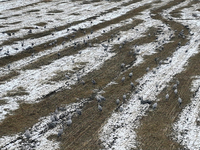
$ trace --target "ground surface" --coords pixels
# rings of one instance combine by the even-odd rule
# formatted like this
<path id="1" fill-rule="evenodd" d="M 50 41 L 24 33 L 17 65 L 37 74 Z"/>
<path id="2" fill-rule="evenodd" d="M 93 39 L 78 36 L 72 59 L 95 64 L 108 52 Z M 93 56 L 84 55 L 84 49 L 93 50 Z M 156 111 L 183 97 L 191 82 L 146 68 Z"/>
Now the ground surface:
<path id="1" fill-rule="evenodd" d="M 200 56 L 199 52 L 200 36 L 200 0 L 178 0 L 174 1 L 166 0 L 86 0 L 82 1 L 76 0 L 9 0 L 0 0 L 0 149 L 70 149 L 74 150 L 91 149 L 109 149 L 124 150 L 137 149 L 152 150 L 187 149 L 196 150 L 200 149 L 200 101 Z M 119 104 L 115 103 L 119 98 Z"/>

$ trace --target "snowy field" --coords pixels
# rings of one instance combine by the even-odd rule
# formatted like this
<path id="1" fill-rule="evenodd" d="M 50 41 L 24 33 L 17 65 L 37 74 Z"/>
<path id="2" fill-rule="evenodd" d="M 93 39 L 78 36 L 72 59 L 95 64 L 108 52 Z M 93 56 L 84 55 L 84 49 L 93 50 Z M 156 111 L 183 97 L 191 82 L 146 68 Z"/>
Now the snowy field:
<path id="1" fill-rule="evenodd" d="M 194 150 L 200 150 L 200 113 L 199 108 L 200 88 L 200 73 L 196 68 L 200 68 L 199 62 L 189 62 L 199 54 L 200 40 L 200 2 L 196 0 L 181 1 L 177 3 L 169 0 L 116 0 L 87 0 L 83 1 L 69 0 L 65 1 L 61 0 L 0 0 L 0 150 L 25 149 L 102 149 L 128 150 L 133 149 L 145 149 L 145 145 L 139 140 L 142 135 L 138 135 L 143 118 L 162 108 L 159 103 L 174 96 L 176 98 L 177 112 L 174 120 L 167 125 L 173 129 L 168 140 L 177 144 L 179 148 Z M 198 66 L 192 70 L 195 74 L 188 77 L 188 86 L 181 84 L 182 76 L 194 65 Z M 167 90 L 168 98 L 159 96 Z M 184 94 L 183 89 L 191 92 L 191 96 Z M 167 148 L 157 144 L 155 149 Z M 175 80 L 176 84 L 171 88 L 170 87 Z M 190 97 L 186 103 L 185 97 Z M 166 114 L 173 111 L 169 109 Z M 24 123 L 20 123 L 23 119 Z"/>

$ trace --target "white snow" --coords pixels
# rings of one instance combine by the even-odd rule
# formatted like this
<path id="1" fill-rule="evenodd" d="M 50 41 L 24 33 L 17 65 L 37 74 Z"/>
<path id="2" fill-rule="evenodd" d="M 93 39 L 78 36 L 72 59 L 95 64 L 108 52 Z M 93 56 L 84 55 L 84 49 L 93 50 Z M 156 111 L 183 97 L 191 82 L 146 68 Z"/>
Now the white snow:
<path id="1" fill-rule="evenodd" d="M 121 44 L 125 41 L 129 42 L 144 36 L 143 34 L 147 31 L 149 27 L 160 27 L 164 34 L 158 35 L 158 39 L 150 43 L 137 46 L 131 49 L 135 50 L 139 49 L 136 61 L 132 67 L 140 65 L 145 61 L 144 56 L 151 55 L 156 53 L 156 49 L 169 42 L 170 36 L 175 31 L 170 31 L 168 26 L 160 21 L 151 18 L 150 9 L 154 8 L 160 7 L 170 1 L 163 0 L 159 3 L 153 3 L 151 8 L 143 11 L 140 15 L 124 20 L 119 23 L 109 25 L 96 31 L 92 34 L 85 35 L 72 41 L 38 53 L 33 56 L 24 58 L 16 62 L 10 63 L 11 69 L 6 66 L 0 68 L 0 77 L 4 76 L 12 71 L 16 71 L 20 74 L 11 79 L 0 84 L 0 98 L 4 99 L 7 103 L 0 106 L 0 120 L 1 122 L 10 111 L 18 109 L 18 102 L 35 103 L 43 96 L 54 90 L 58 90 L 62 88 L 68 88 L 77 82 L 77 75 L 81 77 L 86 75 L 95 69 L 99 69 L 105 61 L 111 58 L 116 54 L 110 51 L 115 44 Z M 130 11 L 146 4 L 151 4 L 154 0 L 144 0 L 125 6 L 121 6 L 125 2 L 129 2 L 130 0 L 115 2 L 102 1 L 89 4 L 83 4 L 81 0 L 76 2 L 55 0 L 47 3 L 36 0 L 13 0 L 5 2 L 0 1 L 0 17 L 7 17 L 10 19 L 0 19 L 0 24 L 5 27 L 0 28 L 0 32 L 8 30 L 20 29 L 20 30 L 10 37 L 6 34 L 0 33 L 0 44 L 9 39 L 22 37 L 28 34 L 28 29 L 21 29 L 22 27 L 36 27 L 36 23 L 47 22 L 47 28 L 40 27 L 33 29 L 33 33 L 41 33 L 47 31 L 55 26 L 59 26 L 76 21 L 84 21 L 80 23 L 69 27 L 69 31 L 66 29 L 54 32 L 54 36 L 50 35 L 33 39 L 25 39 L 23 48 L 20 41 L 11 45 L 5 45 L 0 52 L 0 58 L 5 57 L 4 53 L 9 50 L 10 55 L 15 55 L 22 51 L 32 43 L 36 46 L 57 39 L 57 38 L 67 36 L 73 33 L 72 29 L 86 28 L 90 29 L 95 25 L 114 19 Z M 130 98 L 127 103 L 122 105 L 124 111 L 120 112 L 114 112 L 106 122 L 99 133 L 100 138 L 105 149 L 127 149 L 136 148 L 137 143 L 135 130 L 139 125 L 141 118 L 149 108 L 149 104 L 142 105 L 138 99 L 140 96 L 151 101 L 159 101 L 157 96 L 165 87 L 175 75 L 183 71 L 190 58 L 199 52 L 198 47 L 200 43 L 200 21 L 191 14 L 195 13 L 200 16 L 196 9 L 200 8 L 199 3 L 192 7 L 183 9 L 182 18 L 178 20 L 170 16 L 170 12 L 180 7 L 188 5 L 190 1 L 186 1 L 164 11 L 161 15 L 165 18 L 172 18 L 182 24 L 189 26 L 191 30 L 188 44 L 177 49 L 169 58 L 171 62 L 165 60 L 166 64 L 160 64 L 158 67 L 151 70 L 141 78 L 136 80 L 139 84 L 136 88 L 137 94 L 132 93 Z M 69 56 L 65 56 L 37 69 L 27 70 L 22 71 L 21 68 L 40 59 L 45 56 L 59 51 L 65 47 L 72 46 L 74 42 L 82 43 L 85 38 L 89 35 L 91 39 L 97 38 L 102 35 L 103 30 L 109 31 L 125 25 L 134 22 L 135 19 L 142 19 L 144 22 L 127 31 L 120 31 L 118 35 L 119 39 L 115 38 L 109 43 L 106 41 L 101 44 L 108 45 L 108 50 L 104 52 L 104 47 L 100 44 L 96 44 L 89 48 L 84 49 L 73 55 Z M 198 108 L 200 108 L 198 100 L 200 97 L 200 92 L 198 88 L 200 85 L 200 79 L 195 79 L 193 83 L 193 91 L 198 90 L 194 98 L 191 98 L 191 102 L 180 115 L 179 121 L 174 126 L 176 133 L 176 139 L 183 145 L 190 149 L 199 149 L 200 141 L 200 128 L 195 124 L 200 120 Z M 59 149 L 59 142 L 55 140 L 48 140 L 49 135 L 57 134 L 61 124 L 60 120 L 56 123 L 56 127 L 46 131 L 48 122 L 50 122 L 50 115 L 39 119 L 37 124 L 30 128 L 31 138 L 34 142 L 36 149 Z M 0 137 L 0 148 L 5 149 L 31 149 L 32 143 L 28 142 L 23 133 L 16 133 L 18 134 Z M 70 75 L 70 79 L 56 82 L 50 80 L 60 71 L 64 72 L 73 71 Z M 66 111 L 75 114 L 75 108 L 82 107 L 88 100 L 84 100 L 80 103 L 74 103 L 66 106 Z M 22 86 L 29 95 L 15 96 L 8 96 L 9 91 L 17 90 Z M 55 14 L 51 15 L 46 14 L 52 10 L 60 10 L 64 12 Z M 106 12 L 114 7 L 118 9 L 100 16 L 101 12 Z M 109 83 L 104 88 L 118 84 L 114 80 Z M 11 9 L 20 6 L 26 6 L 21 9 L 11 10 Z M 96 19 L 85 21 L 83 20 L 96 16 Z M 22 21 L 16 25 L 12 23 Z M 59 111 L 58 116 L 64 112 Z M 17 46 L 20 50 L 14 50 Z M 34 4 L 33 6 L 27 6 L 25 5 Z M 99 94 L 106 92 L 102 90 Z M 66 10 L 66 5 L 70 7 Z M 78 67 L 78 71 L 73 70 Z M 35 8 L 39 10 L 34 12 Z"/>

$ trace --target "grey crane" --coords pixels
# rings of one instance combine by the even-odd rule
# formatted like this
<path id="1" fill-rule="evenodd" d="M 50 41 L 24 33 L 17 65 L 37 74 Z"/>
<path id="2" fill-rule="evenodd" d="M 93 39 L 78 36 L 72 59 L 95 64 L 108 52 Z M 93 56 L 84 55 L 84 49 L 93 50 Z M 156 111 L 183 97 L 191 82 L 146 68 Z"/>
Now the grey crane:
<path id="1" fill-rule="evenodd" d="M 67 126 L 70 126 L 72 124 L 72 120 L 73 119 L 69 118 L 66 123 L 67 123 Z"/>
<path id="2" fill-rule="evenodd" d="M 167 93 L 165 97 L 167 101 L 169 98 L 169 94 Z"/>
<path id="3" fill-rule="evenodd" d="M 123 62 L 121 65 L 122 70 L 123 68 L 124 70 L 125 65 Z"/>
<path id="4" fill-rule="evenodd" d="M 177 86 L 178 85 L 180 84 L 180 83 L 178 79 L 176 81 Z"/>
<path id="5" fill-rule="evenodd" d="M 64 131 L 64 127 L 63 123 L 61 129 L 59 129 L 57 136 L 58 134 L 58 138 L 60 138 L 62 135 Z"/>
<path id="6" fill-rule="evenodd" d="M 125 77 L 122 77 L 121 81 L 122 81 L 123 84 L 125 80 Z"/>
<path id="7" fill-rule="evenodd" d="M 108 47 L 108 45 L 102 44 L 100 44 L 104 47 L 104 51 L 107 51 Z"/>
<path id="8" fill-rule="evenodd" d="M 83 114 L 82 113 L 81 109 L 76 109 L 76 113 L 79 115 Z"/>
<path id="9" fill-rule="evenodd" d="M 66 74 L 65 77 L 68 79 L 70 79 L 69 75 Z"/>
<path id="10" fill-rule="evenodd" d="M 125 101 L 126 98 L 126 94 L 123 95 L 123 100 Z"/>
<path id="11" fill-rule="evenodd" d="M 54 113 L 57 114 L 59 113 L 59 108 L 56 104 L 56 109 Z"/>
<path id="12" fill-rule="evenodd" d="M 173 89 L 176 89 L 177 88 L 177 84 L 174 84 L 173 87 Z"/>
<path id="13" fill-rule="evenodd" d="M 122 112 L 124 110 L 122 106 L 120 106 L 119 111 Z"/>
<path id="14" fill-rule="evenodd" d="M 70 113 L 69 112 L 67 119 L 68 117 L 68 120 L 72 118 L 72 114 Z"/>
<path id="15" fill-rule="evenodd" d="M 129 74 L 130 79 L 133 75 L 132 71 L 130 74 L 129 72 Z"/>
<path id="16" fill-rule="evenodd" d="M 182 103 L 182 100 L 179 96 L 178 101 L 180 107 Z"/>
<path id="17" fill-rule="evenodd" d="M 132 82 L 130 84 L 132 89 L 133 87 L 134 89 L 134 83 Z"/>
<path id="18" fill-rule="evenodd" d="M 98 109 L 101 113 L 102 109 L 102 107 L 99 103 L 98 105 Z"/>
<path id="19" fill-rule="evenodd" d="M 116 101 L 117 106 L 118 104 L 119 106 L 120 101 L 118 98 Z"/>
<path id="20" fill-rule="evenodd" d="M 55 112 L 53 115 L 55 121 L 58 121 L 59 119 L 56 114 Z"/>
<path id="21" fill-rule="evenodd" d="M 174 91 L 174 93 L 177 95 L 178 92 L 176 88 Z"/>
<path id="22" fill-rule="evenodd" d="M 65 111 L 64 113 L 62 113 L 59 115 L 59 119 L 64 119 L 62 118 L 66 117 L 67 113 Z"/>
<path id="23" fill-rule="evenodd" d="M 31 132 L 27 129 L 24 134 L 27 139 L 29 140 L 31 136 L 30 133 Z"/>
<path id="24" fill-rule="evenodd" d="M 101 102 L 101 98 L 98 96 L 96 96 L 96 98 L 99 104 Z"/>
<path id="25" fill-rule="evenodd" d="M 81 78 L 79 74 L 77 74 L 77 81 L 79 82 Z"/>
<path id="26" fill-rule="evenodd" d="M 158 102 L 154 103 L 152 107 L 153 107 L 153 109 L 154 111 L 157 107 L 157 103 Z"/>
<path id="27" fill-rule="evenodd" d="M 96 82 L 93 78 L 92 80 L 93 86 L 94 84 L 95 86 Z"/>
<path id="28" fill-rule="evenodd" d="M 99 99 L 100 97 L 101 101 L 105 101 L 106 100 L 104 96 L 100 95 L 99 94 Z"/>
<path id="29" fill-rule="evenodd" d="M 85 85 L 85 81 L 83 80 L 81 81 L 82 85 Z"/>
<path id="30" fill-rule="evenodd" d="M 53 123 L 55 120 L 54 115 L 55 114 L 51 113 L 51 117 L 50 118 Z"/>
<path id="31" fill-rule="evenodd" d="M 147 73 L 150 69 L 148 66 L 146 69 L 146 71 Z"/>

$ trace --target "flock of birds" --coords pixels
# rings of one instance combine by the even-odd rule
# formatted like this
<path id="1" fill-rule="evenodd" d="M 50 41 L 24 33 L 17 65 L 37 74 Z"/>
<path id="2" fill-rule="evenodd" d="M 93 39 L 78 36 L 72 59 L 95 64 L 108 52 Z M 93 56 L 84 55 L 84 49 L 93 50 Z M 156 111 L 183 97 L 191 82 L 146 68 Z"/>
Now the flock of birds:
<path id="1" fill-rule="evenodd" d="M 72 113 L 67 114 L 67 112 L 66 111 L 59 116 L 57 116 L 59 110 L 65 111 L 63 110 L 66 110 L 62 108 L 58 109 L 58 106 L 56 110 L 53 114 L 52 112 L 50 119 L 51 118 L 50 122 L 46 125 L 48 125 L 48 129 L 52 129 L 52 128 L 56 127 L 57 123 L 60 119 L 62 120 L 61 123 L 61 127 L 58 131 L 57 135 L 58 139 L 61 138 L 61 137 L 64 132 L 65 126 L 71 126 L 72 124 Z M 103 110 L 103 106 L 102 108 L 101 102 L 105 101 L 106 99 L 105 97 L 101 95 L 97 95 L 96 97 L 97 103 L 97 108 L 99 112 L 102 112 Z M 143 97 L 142 97 L 137 98 L 141 101 L 141 104 L 147 104 L 152 105 L 152 110 L 154 110 L 158 107 L 158 103 L 157 102 L 153 103 L 152 101 L 148 100 L 144 100 Z M 182 103 L 182 99 L 178 95 L 178 91 L 177 88 L 180 83 L 177 79 L 176 84 L 173 85 L 174 95 L 175 93 L 178 97 L 178 98 L 178 103 L 180 107 Z M 120 105 L 120 101 L 119 97 L 116 101 L 116 104 L 118 107 L 119 112 L 121 112 L 124 110 L 122 105 Z M 31 137 L 31 135 L 29 130 L 26 130 L 24 134 L 27 139 L 29 140 Z M 76 114 L 79 115 L 83 114 L 82 113 L 82 110 L 79 108 L 76 109 Z M 127 96 L 128 95 L 124 94 L 122 96 L 123 101 L 122 104 L 125 103 Z M 168 90 L 166 96 L 165 94 L 165 99 L 168 100 L 169 100 L 169 95 Z M 91 81 L 93 85 L 96 85 L 97 83 L 93 78 L 92 81 Z M 130 84 L 132 89 L 135 88 L 135 87 L 132 81 Z M 130 74 L 129 72 L 129 77 L 130 79 L 133 75 L 132 71 Z M 121 82 L 124 83 L 125 79 L 123 76 Z M 145 69 L 149 71 L 149 68 Z"/>
<path id="2" fill-rule="evenodd" d="M 44 131 L 55 128 L 60 120 L 61 122 L 61 128 L 58 130 L 57 135 L 58 139 L 61 138 L 64 132 L 64 128 L 65 129 L 67 125 L 68 127 L 72 125 L 72 114 L 68 113 L 64 110 L 60 109 L 58 110 L 57 107 L 55 112 L 51 114 L 50 120 L 51 121 L 47 123 L 47 127 Z M 97 108 L 99 112 L 103 112 L 103 107 L 100 102 L 107 100 L 106 99 L 105 97 L 101 95 L 97 95 L 96 97 L 97 101 Z M 152 101 L 148 100 L 144 100 L 142 96 L 138 98 L 141 102 L 141 104 L 147 104 L 151 105 L 153 110 L 154 110 L 158 107 L 158 103 L 157 102 L 153 103 Z M 175 93 L 178 97 L 178 103 L 180 107 L 182 103 L 183 102 L 179 94 L 178 96 L 178 90 L 177 88 L 180 83 L 177 79 L 176 84 L 173 85 L 174 94 Z M 92 42 L 89 42 L 90 37 L 88 36 L 87 35 L 87 39 L 84 39 L 82 44 L 87 45 L 90 47 L 92 46 Z M 58 42 L 59 41 L 55 40 L 47 44 L 44 45 L 44 49 L 48 46 L 57 46 Z M 24 135 L 28 141 L 32 138 L 31 134 L 29 130 L 30 129 L 27 129 L 24 134 Z M 123 112 L 123 106 L 119 104 L 121 103 L 120 99 L 118 98 L 115 103 L 119 108 L 119 112 Z M 82 83 L 83 85 L 86 84 L 84 80 L 81 80 L 81 76 L 77 75 L 77 81 Z M 74 49 L 80 47 L 81 43 L 77 42 L 74 42 L 73 45 Z M 75 29 L 71 29 L 75 32 L 73 34 L 69 40 L 72 42 L 72 38 L 74 38 L 76 33 L 79 30 Z M 126 103 L 127 95 L 123 93 L 122 97 L 123 101 L 122 103 Z M 185 38 L 184 32 L 182 29 L 181 32 L 177 35 L 180 37 Z M 24 49 L 27 50 L 32 50 L 34 45 L 34 43 L 31 44 L 31 45 Z M 81 109 L 77 108 L 76 113 L 77 115 L 81 115 L 82 113 Z M 132 90 L 136 88 L 133 82 L 130 82 L 130 86 Z M 125 83 L 126 78 L 124 75 L 121 79 L 122 85 Z M 109 46 L 102 43 L 102 47 L 103 46 L 106 52 Z M 131 71 L 128 75 L 128 79 L 133 77 L 133 73 Z M 165 99 L 169 101 L 169 96 L 168 91 L 166 95 L 165 94 Z M 122 63 L 121 66 L 122 70 L 124 70 L 126 64 Z M 98 83 L 92 78 L 92 84 L 95 85 Z M 10 54 L 9 49 L 4 55 L 9 56 Z M 146 72 L 150 72 L 150 67 L 146 67 Z M 65 112 L 63 113 L 58 116 L 58 111 L 63 111 Z M 33 32 L 34 31 L 30 30 L 29 29 L 28 34 L 32 34 Z M 113 35 L 112 38 L 107 41 L 109 44 L 113 39 Z M 122 47 L 126 42 L 123 42 L 122 46 L 121 44 L 119 48 L 120 50 Z M 61 54 L 59 51 L 57 54 L 58 58 L 59 56 L 60 58 Z M 69 75 L 66 74 L 65 77 L 68 79 L 70 79 Z M 24 47 L 24 40 L 21 44 L 21 47 Z M 80 29 L 85 35 L 86 33 L 83 29 Z M 11 67 L 9 63 L 8 66 L 9 71 Z M 177 48 L 179 48 L 181 44 L 182 43 L 179 43 Z M 137 53 L 141 50 L 137 49 L 136 52 Z M 62 45 L 66 44 L 63 40 Z M 66 36 L 65 39 L 67 40 L 69 37 Z M 156 58 L 155 61 L 158 62 L 158 58 Z M 4 47 L 0 48 L 0 51 L 4 49 L 2 48 Z M 173 34 L 169 36 L 172 38 Z M 56 26 L 54 30 L 57 30 Z M 93 31 L 91 31 L 91 34 L 93 34 Z M 54 36 L 53 32 L 51 36 Z M 162 46 L 160 50 L 161 52 L 162 48 Z M 18 50 L 18 47 L 17 49 L 14 50 Z M 67 31 L 71 30 L 69 29 Z M 138 45 L 134 46 L 137 47 L 137 46 Z M 31 55 L 34 56 L 34 54 Z M 71 61 L 74 62 L 74 60 Z M 119 37 L 118 40 L 120 39 Z"/>
<path id="3" fill-rule="evenodd" d="M 61 140 L 61 138 L 64 132 L 64 130 L 66 127 L 70 127 L 72 124 L 72 118 L 74 115 L 78 116 L 82 115 L 82 111 L 81 108 L 84 102 L 80 102 L 82 103 L 74 106 L 67 107 L 63 106 L 59 107 L 56 108 L 55 112 L 51 113 L 49 120 L 46 124 L 45 122 L 46 125 L 42 126 L 43 129 L 40 129 L 39 133 L 39 137 L 41 135 L 43 135 L 50 130 L 55 128 L 58 127 L 57 132 L 57 140 Z M 37 126 L 28 129 L 25 129 L 23 141 L 25 141 L 22 145 L 22 149 L 36 148 L 37 143 L 39 142 L 36 137 L 35 134 L 36 134 L 35 130 L 36 130 L 40 127 L 35 127 Z"/>
<path id="4" fill-rule="evenodd" d="M 57 135 L 58 139 L 61 138 L 62 135 L 66 126 L 71 126 L 72 124 L 72 114 L 67 114 L 67 112 L 63 113 L 59 116 L 57 116 L 58 112 L 58 111 L 57 107 L 56 110 L 53 114 L 52 112 L 50 119 L 51 118 L 50 122 L 47 125 L 47 129 L 45 129 L 46 131 L 49 129 L 55 128 L 57 125 L 59 120 L 63 120 L 61 122 L 61 127 L 58 131 Z M 141 104 L 148 104 L 152 106 L 152 110 L 154 110 L 158 107 L 158 103 L 157 102 L 153 103 L 152 101 L 148 100 L 144 100 L 143 97 L 139 97 L 138 99 L 140 100 Z M 119 112 L 123 112 L 124 109 L 123 108 L 122 104 L 125 103 L 127 98 L 127 95 L 125 94 L 122 95 L 123 102 L 121 103 L 121 102 L 119 98 L 116 100 L 116 104 L 118 108 Z M 102 108 L 101 102 L 106 100 L 106 98 L 105 97 L 101 95 L 97 95 L 96 97 L 97 101 L 97 108 L 99 112 L 102 112 L 103 110 L 103 106 Z M 177 79 L 176 84 L 173 85 L 173 89 L 175 94 L 178 95 L 178 90 L 177 88 L 180 83 Z M 30 131 L 28 130 L 26 130 L 24 134 L 27 139 L 29 140 L 31 137 Z M 81 80 L 81 78 L 79 74 L 77 74 L 77 81 L 83 84 L 83 85 L 86 84 L 84 80 Z M 132 90 L 135 89 L 135 86 L 133 82 L 131 80 L 130 85 L 130 86 Z M 179 95 L 178 98 L 178 103 L 180 107 L 182 103 L 182 100 Z M 126 78 L 124 75 L 121 79 L 122 85 L 125 83 Z M 82 110 L 77 108 L 76 111 L 77 114 L 80 115 L 82 114 Z M 91 82 L 94 86 L 95 85 L 98 83 L 95 81 L 96 80 L 92 78 Z M 128 75 L 128 79 L 129 77 L 130 79 L 133 77 L 133 73 L 131 71 Z M 125 65 L 123 62 L 121 65 L 121 69 L 124 70 L 125 70 Z M 167 100 L 169 99 L 169 95 L 167 91 L 167 95 L 166 93 L 165 98 Z M 146 72 L 148 72 L 150 71 L 150 67 L 146 67 Z M 68 79 L 70 79 L 69 75 L 67 74 L 64 76 Z M 157 62 L 158 60 L 156 59 L 155 61 Z M 59 52 L 58 55 L 59 56 L 60 56 Z M 135 92 L 137 93 L 137 89 Z M 11 67 L 9 66 L 8 66 L 9 68 Z M 120 106 L 120 102 L 121 104 Z"/>

